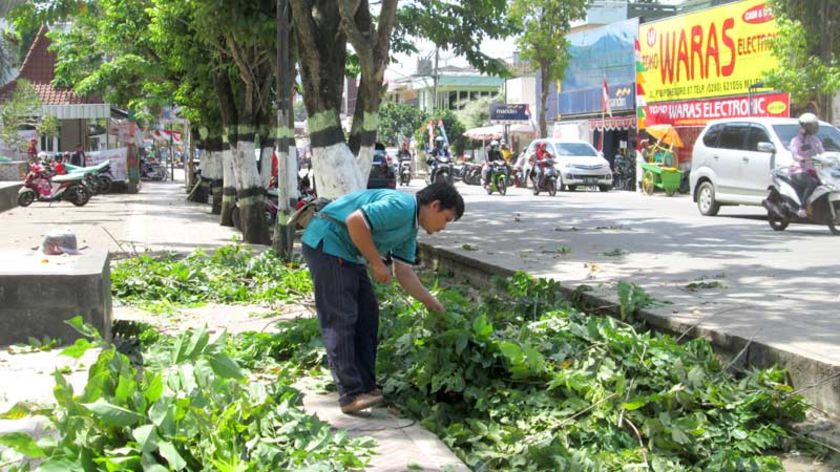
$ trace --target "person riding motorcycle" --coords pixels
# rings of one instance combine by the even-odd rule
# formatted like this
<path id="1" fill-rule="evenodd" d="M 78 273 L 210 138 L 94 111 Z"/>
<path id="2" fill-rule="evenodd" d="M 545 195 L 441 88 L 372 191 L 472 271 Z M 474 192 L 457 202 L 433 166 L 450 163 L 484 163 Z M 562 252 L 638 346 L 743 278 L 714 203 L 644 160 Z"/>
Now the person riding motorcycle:
<path id="1" fill-rule="evenodd" d="M 500 163 L 508 166 L 504 159 L 500 150 L 500 146 L 498 140 L 492 140 L 487 153 L 487 159 L 484 164 L 482 170 L 482 185 L 486 188 L 490 185 L 489 178 L 491 170 L 494 163 Z"/>
<path id="2" fill-rule="evenodd" d="M 824 152 L 823 143 L 817 135 L 819 124 L 817 116 L 812 113 L 805 113 L 799 117 L 800 131 L 791 141 L 790 146 L 793 162 L 788 171 L 791 178 L 799 194 L 802 205 L 798 212 L 798 216 L 804 218 L 808 217 L 809 213 L 807 202 L 814 189 L 820 184 L 816 170 L 813 165 L 813 157 Z"/>
<path id="3" fill-rule="evenodd" d="M 429 169 L 429 175 L 433 178 L 436 172 L 438 165 L 438 158 L 443 157 L 451 158 L 448 149 L 444 146 L 445 142 L 444 138 L 441 136 L 435 137 L 435 147 L 429 154 L 427 158 L 426 163 Z"/>
<path id="4" fill-rule="evenodd" d="M 500 150 L 502 157 L 508 166 L 510 166 L 513 154 L 508 145 L 503 138 L 500 142 Z"/>
<path id="5" fill-rule="evenodd" d="M 547 160 L 553 158 L 551 154 L 546 148 L 546 144 L 547 143 L 543 142 L 538 144 L 535 154 L 535 161 L 534 165 L 536 172 L 532 172 L 532 176 L 534 183 L 535 187 L 538 187 L 541 182 L 543 171 L 543 167 L 541 163 Z"/>

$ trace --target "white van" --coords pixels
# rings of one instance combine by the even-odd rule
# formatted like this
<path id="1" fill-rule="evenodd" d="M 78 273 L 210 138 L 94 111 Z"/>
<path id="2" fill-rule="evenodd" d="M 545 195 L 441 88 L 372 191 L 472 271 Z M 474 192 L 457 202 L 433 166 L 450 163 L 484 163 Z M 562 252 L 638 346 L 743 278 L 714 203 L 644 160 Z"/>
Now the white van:
<path id="1" fill-rule="evenodd" d="M 780 167 L 787 167 L 793 162 L 789 148 L 791 140 L 799 131 L 798 119 L 792 118 L 740 118 L 713 121 L 707 124 L 694 145 L 690 178 L 691 193 L 701 214 L 708 216 L 715 216 L 722 205 L 760 205 L 771 183 L 771 170 Z M 820 122 L 819 135 L 827 152 L 840 152 L 840 130 L 824 122 Z"/>

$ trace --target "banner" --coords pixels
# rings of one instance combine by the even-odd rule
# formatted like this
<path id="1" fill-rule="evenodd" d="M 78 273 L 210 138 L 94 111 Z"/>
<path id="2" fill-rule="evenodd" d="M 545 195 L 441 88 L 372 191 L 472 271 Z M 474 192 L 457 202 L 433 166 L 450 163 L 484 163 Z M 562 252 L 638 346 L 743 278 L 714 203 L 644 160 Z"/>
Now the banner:
<path id="1" fill-rule="evenodd" d="M 124 147 L 108 150 L 85 152 L 86 157 L 85 166 L 92 166 L 107 160 L 111 161 L 111 172 L 114 181 L 124 181 L 128 180 L 127 167 L 127 163 L 128 149 Z"/>
<path id="2" fill-rule="evenodd" d="M 703 126 L 709 121 L 726 118 L 763 117 L 789 117 L 789 94 L 785 93 L 752 95 L 753 110 L 751 114 L 748 96 L 744 96 L 728 98 L 717 98 L 702 100 L 692 100 L 653 104 L 647 105 L 646 122 L 647 126 L 659 124 L 670 124 L 674 126 Z"/>
<path id="3" fill-rule="evenodd" d="M 771 52 L 770 39 L 778 34 L 777 25 L 769 6 L 765 0 L 745 0 L 697 12 L 643 24 L 639 28 L 639 38 L 644 69 L 645 98 L 648 104 L 655 102 L 747 94 L 749 86 L 761 80 L 763 73 L 776 67 L 778 62 Z"/>

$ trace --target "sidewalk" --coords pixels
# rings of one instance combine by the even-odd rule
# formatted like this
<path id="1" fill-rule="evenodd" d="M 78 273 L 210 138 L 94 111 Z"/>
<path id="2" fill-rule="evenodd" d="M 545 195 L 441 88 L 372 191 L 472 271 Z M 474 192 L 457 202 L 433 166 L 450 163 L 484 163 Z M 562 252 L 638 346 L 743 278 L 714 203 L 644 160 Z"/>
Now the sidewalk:
<path id="1" fill-rule="evenodd" d="M 234 237 L 241 240 L 239 231 L 218 225 L 218 215 L 210 214 L 210 205 L 187 202 L 182 180 L 173 182 L 144 182 L 140 193 L 95 196 L 87 206 L 79 208 L 60 202 L 51 206 L 35 203 L 27 208 L 16 208 L 0 214 L 0 248 L 28 251 L 40 244 L 43 234 L 54 228 L 72 228 L 81 246 L 109 249 L 113 252 L 175 251 L 188 252 L 200 248 L 208 250 L 228 244 Z M 306 384 L 300 384 L 304 395 L 304 408 L 336 428 L 350 429 L 351 434 L 373 437 L 378 443 L 377 452 L 367 470 L 378 472 L 399 472 L 412 470 L 460 472 L 469 470 L 436 436 L 412 420 L 398 417 L 385 408 L 375 408 L 371 418 L 351 417 L 340 413 L 335 395 L 318 393 Z M 48 401 L 52 400 L 53 370 L 56 366 L 78 365 L 68 358 L 57 358 L 57 351 L 10 356 L 0 349 L 0 413 L 21 399 Z M 250 317 L 253 307 L 208 307 L 186 311 L 187 321 L 177 323 L 180 330 L 186 325 L 224 325 L 230 331 L 265 328 L 268 319 Z M 43 426 L 38 420 L 22 422 L 0 419 L 0 433 L 16 431 L 39 432 Z M 135 319 L 142 315 L 125 307 L 114 307 L 114 319 Z M 78 392 L 87 379 L 86 369 L 74 369 L 70 378 Z M 25 379 L 26 389 L 19 388 L 21 378 Z"/>

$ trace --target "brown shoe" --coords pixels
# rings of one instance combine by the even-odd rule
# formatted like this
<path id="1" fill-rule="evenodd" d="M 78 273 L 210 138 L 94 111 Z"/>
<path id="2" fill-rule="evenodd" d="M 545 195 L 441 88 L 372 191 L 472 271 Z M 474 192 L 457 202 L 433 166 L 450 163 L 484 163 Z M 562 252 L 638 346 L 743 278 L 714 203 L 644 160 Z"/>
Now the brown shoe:
<path id="1" fill-rule="evenodd" d="M 341 411 L 346 414 L 354 414 L 366 409 L 382 404 L 384 400 L 381 395 L 374 395 L 370 393 L 364 393 L 357 396 L 349 403 L 341 407 Z"/>

